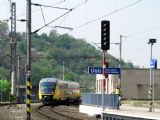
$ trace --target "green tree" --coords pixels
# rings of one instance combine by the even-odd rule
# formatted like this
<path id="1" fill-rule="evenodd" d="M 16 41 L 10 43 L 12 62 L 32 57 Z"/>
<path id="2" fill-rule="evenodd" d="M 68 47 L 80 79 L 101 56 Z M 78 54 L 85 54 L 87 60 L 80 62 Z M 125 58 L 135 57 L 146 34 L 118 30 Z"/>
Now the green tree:
<path id="1" fill-rule="evenodd" d="M 9 73 L 8 75 L 9 71 L 3 67 L 0 67 L 0 78 L 3 79 L 7 79 L 8 78 L 9 80 Z"/>
<path id="2" fill-rule="evenodd" d="M 37 61 L 37 62 L 32 64 L 32 85 L 38 86 L 38 84 L 40 80 L 40 79 L 48 77 L 52 77 L 53 76 L 53 72 L 51 68 L 50 69 L 50 64 L 48 60 L 44 59 L 39 60 L 41 61 Z"/>
<path id="3" fill-rule="evenodd" d="M 76 80 L 77 76 L 76 78 L 77 75 L 75 73 L 67 71 L 67 73 L 65 73 L 65 80 L 74 81 L 78 81 Z"/>
<path id="4" fill-rule="evenodd" d="M 10 100 L 9 99 L 9 95 L 10 85 L 8 81 L 3 79 L 1 79 L 0 82 L 0 92 L 2 93 L 0 93 L 2 96 L 1 97 L 3 98 L 1 98 L 3 102 L 6 101 Z"/>
<path id="5" fill-rule="evenodd" d="M 51 43 L 54 43 L 56 39 L 57 41 L 58 39 L 59 33 L 58 35 L 57 31 L 53 30 L 51 32 L 50 30 L 49 39 L 47 41 Z"/>
<path id="6" fill-rule="evenodd" d="M 42 33 L 40 36 L 40 37 L 43 41 L 47 41 L 49 39 L 46 33 Z"/>
<path id="7" fill-rule="evenodd" d="M 8 24 L 6 22 L 0 21 L 0 38 L 2 39 L 6 39 L 8 35 Z"/>

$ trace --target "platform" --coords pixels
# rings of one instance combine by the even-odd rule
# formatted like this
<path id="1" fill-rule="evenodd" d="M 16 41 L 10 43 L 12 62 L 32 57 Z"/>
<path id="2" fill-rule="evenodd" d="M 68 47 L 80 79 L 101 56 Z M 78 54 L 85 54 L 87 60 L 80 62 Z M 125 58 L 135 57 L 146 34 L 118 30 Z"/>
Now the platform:
<path id="1" fill-rule="evenodd" d="M 95 115 L 99 114 L 102 115 L 102 113 L 107 116 L 107 115 L 110 116 L 116 116 L 114 117 L 118 119 L 120 118 L 125 120 L 129 120 L 129 118 L 134 119 L 136 118 L 136 120 L 142 119 L 145 120 L 160 120 L 160 109 L 154 109 L 154 112 L 148 112 L 149 109 L 148 108 L 140 107 L 136 107 L 122 106 L 121 105 L 120 110 L 109 109 L 105 109 L 103 112 L 102 107 L 90 106 L 84 105 L 80 105 L 79 110 L 81 112 L 92 116 Z"/>

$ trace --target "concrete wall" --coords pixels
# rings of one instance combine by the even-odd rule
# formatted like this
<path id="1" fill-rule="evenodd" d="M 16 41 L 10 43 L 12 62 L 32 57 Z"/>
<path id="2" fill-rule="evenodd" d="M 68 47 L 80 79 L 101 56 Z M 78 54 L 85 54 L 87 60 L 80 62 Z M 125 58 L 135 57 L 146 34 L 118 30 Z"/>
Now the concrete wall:
<path id="1" fill-rule="evenodd" d="M 126 69 L 121 71 L 122 73 L 121 81 L 122 95 L 123 98 L 132 99 L 148 99 L 149 82 L 150 80 L 150 70 L 148 69 Z M 160 69 L 158 69 L 154 71 L 154 87 L 155 99 L 160 99 Z"/>

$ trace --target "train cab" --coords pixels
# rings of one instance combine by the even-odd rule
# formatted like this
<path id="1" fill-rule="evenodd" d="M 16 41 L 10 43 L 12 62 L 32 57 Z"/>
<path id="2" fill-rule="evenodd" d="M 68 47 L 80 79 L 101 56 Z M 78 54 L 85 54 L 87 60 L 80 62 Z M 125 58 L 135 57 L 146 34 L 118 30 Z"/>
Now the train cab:
<path id="1" fill-rule="evenodd" d="M 51 103 L 49 102 L 53 101 L 53 94 L 54 94 L 57 83 L 57 79 L 51 78 L 45 78 L 41 80 L 39 84 L 39 98 L 42 102 L 42 103 L 46 104 L 47 103 Z"/>

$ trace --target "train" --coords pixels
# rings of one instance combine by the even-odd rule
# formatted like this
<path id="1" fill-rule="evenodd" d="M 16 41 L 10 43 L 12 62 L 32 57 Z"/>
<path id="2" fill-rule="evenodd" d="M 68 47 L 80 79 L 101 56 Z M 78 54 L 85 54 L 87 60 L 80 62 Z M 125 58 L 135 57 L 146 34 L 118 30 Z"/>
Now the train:
<path id="1" fill-rule="evenodd" d="M 80 102 L 80 86 L 78 82 L 68 81 L 61 80 L 54 78 L 44 78 L 40 80 L 39 85 L 39 89 L 38 93 L 39 99 L 43 104 L 70 104 L 71 102 L 74 103 L 79 104 Z"/>

